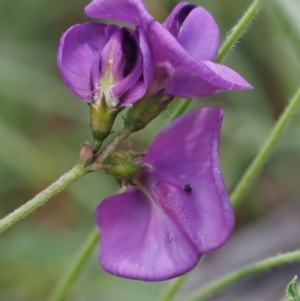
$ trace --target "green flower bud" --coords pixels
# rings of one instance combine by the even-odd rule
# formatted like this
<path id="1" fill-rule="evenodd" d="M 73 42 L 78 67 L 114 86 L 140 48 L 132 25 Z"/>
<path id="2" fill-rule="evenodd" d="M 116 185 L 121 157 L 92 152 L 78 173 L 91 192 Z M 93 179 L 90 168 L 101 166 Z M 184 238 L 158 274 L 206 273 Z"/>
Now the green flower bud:
<path id="1" fill-rule="evenodd" d="M 124 181 L 129 184 L 134 185 L 132 178 L 135 173 L 139 172 L 148 168 L 149 167 L 142 165 L 139 161 L 135 160 L 143 154 L 139 154 L 131 152 L 122 152 L 120 153 L 115 153 L 111 155 L 104 161 L 103 166 L 106 173 L 112 175 L 117 181 L 121 186 Z"/>
<path id="2" fill-rule="evenodd" d="M 166 108 L 173 98 L 169 97 L 168 98 L 164 97 L 161 91 L 154 95 L 148 96 L 140 100 L 133 104 L 133 105 L 129 110 L 125 118 L 125 127 L 128 131 L 132 133 L 140 130 L 144 128 Z"/>

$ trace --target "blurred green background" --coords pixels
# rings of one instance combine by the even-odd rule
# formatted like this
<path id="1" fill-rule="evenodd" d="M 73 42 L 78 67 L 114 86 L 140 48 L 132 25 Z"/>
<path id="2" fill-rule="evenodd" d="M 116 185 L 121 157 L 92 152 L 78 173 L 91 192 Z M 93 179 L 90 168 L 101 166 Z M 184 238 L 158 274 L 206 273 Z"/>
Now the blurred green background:
<path id="1" fill-rule="evenodd" d="M 61 35 L 70 25 L 89 21 L 82 11 L 89 1 L 27 0 L 0 0 L 0 217 L 4 216 L 24 203 L 74 165 L 78 157 L 80 145 L 91 138 L 89 127 L 89 113 L 87 105 L 72 94 L 63 83 L 58 73 L 56 62 L 56 53 Z M 220 154 L 225 180 L 230 192 L 255 155 L 291 96 L 295 93 L 300 79 L 300 0 L 266 0 L 266 5 L 253 22 L 246 33 L 223 63 L 233 68 L 249 81 L 256 89 L 244 92 L 232 91 L 195 101 L 193 106 L 217 105 L 224 108 L 225 116 Z M 0 236 L 0 301 L 30 301 L 45 300 L 78 248 L 94 225 L 94 211 L 100 200 L 118 190 L 116 183 L 102 172 L 88 175 L 60 194 L 34 213 Z M 236 233 L 259 222 L 267 220 L 270 215 L 284 206 L 290 206 L 291 211 L 299 211 L 300 191 L 300 118 L 298 114 L 282 138 L 241 208 L 237 211 L 237 224 Z M 121 279 L 104 273 L 98 265 L 96 249 L 87 265 L 69 293 L 67 301 L 97 300 L 122 301 L 155 300 L 166 288 L 166 283 L 147 283 Z M 224 40 L 228 31 L 235 25 L 251 1 L 229 0 L 194 0 L 195 3 L 208 9 L 217 20 Z M 165 124 L 172 112 L 171 106 L 165 113 L 149 125 L 147 129 L 123 144 L 122 148 L 144 150 L 161 127 Z M 170 0 L 145 0 L 150 12 L 162 22 L 177 2 Z M 270 250 L 270 256 L 281 250 Z M 118 120 L 117 129 L 122 124 Z"/>

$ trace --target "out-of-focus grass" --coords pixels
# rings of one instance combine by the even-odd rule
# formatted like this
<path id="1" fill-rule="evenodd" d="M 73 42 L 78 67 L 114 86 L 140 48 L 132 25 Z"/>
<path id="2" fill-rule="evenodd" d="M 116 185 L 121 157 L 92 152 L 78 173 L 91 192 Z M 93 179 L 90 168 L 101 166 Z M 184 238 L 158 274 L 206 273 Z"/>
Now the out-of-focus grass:
<path id="1" fill-rule="evenodd" d="M 2 217 L 23 203 L 58 177 L 76 162 L 80 145 L 91 138 L 88 126 L 88 107 L 68 91 L 59 77 L 56 65 L 56 52 L 60 36 L 70 25 L 87 21 L 82 10 L 88 1 L 67 2 L 40 0 L 1 0 L 0 5 L 0 199 L 0 213 Z M 255 87 L 253 91 L 224 93 L 205 99 L 195 101 L 193 106 L 217 105 L 223 107 L 225 111 L 222 141 L 220 152 L 225 179 L 229 189 L 231 190 L 257 151 L 298 84 L 300 67 L 300 35 L 299 2 L 295 0 L 268 0 L 264 10 L 260 12 L 245 36 L 236 46 L 225 62 L 245 77 Z M 103 173 L 89 175 L 68 189 L 35 213 L 0 236 L 0 301 L 27 301 L 44 300 L 94 223 L 93 213 L 100 200 L 116 191 L 117 185 Z M 298 201 L 300 192 L 298 182 L 300 166 L 299 149 L 300 120 L 297 116 L 264 169 L 263 174 L 247 198 L 246 204 L 238 213 L 239 224 L 244 224 L 258 218 L 263 218 L 283 200 Z M 68 299 L 73 301 L 94 300 L 126 301 L 143 300 L 154 300 L 165 287 L 165 283 L 146 283 L 122 279 L 105 274 L 98 265 L 96 252 L 72 289 Z M 204 0 L 194 2 L 209 9 L 220 25 L 223 41 L 226 33 L 236 22 L 250 2 L 236 0 L 220 1 Z M 170 108 L 144 131 L 133 136 L 129 142 L 124 143 L 123 148 L 144 149 L 172 113 Z M 151 12 L 162 22 L 177 1 L 160 1 L 146 1 Z M 265 179 L 271 188 L 265 189 Z"/>

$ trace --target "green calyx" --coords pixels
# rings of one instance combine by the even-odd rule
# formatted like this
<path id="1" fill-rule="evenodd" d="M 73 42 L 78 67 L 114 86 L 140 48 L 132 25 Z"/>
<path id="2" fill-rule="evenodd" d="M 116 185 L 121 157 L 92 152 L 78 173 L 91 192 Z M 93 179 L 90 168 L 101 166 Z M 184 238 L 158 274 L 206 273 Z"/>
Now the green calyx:
<path id="1" fill-rule="evenodd" d="M 92 133 L 94 140 L 93 145 L 93 149 L 94 153 L 99 150 L 103 142 L 111 132 L 115 119 L 118 114 L 122 109 L 110 108 L 103 97 L 99 103 L 89 103 L 90 109 L 90 125 Z"/>
<path id="2" fill-rule="evenodd" d="M 148 168 L 148 167 L 135 160 L 144 154 L 140 154 L 132 152 L 121 152 L 119 153 L 115 153 L 109 156 L 105 160 L 103 163 L 103 167 L 106 173 L 112 175 L 117 181 L 121 186 L 123 182 L 129 183 L 127 184 L 135 185 L 132 179 L 135 174 Z"/>
<path id="3" fill-rule="evenodd" d="M 300 295 L 297 286 L 297 277 L 296 275 L 288 285 L 286 290 L 286 294 L 288 298 L 289 301 L 300 301 Z"/>
<path id="4" fill-rule="evenodd" d="M 163 90 L 154 95 L 147 96 L 140 100 L 135 103 L 129 110 L 126 115 L 125 120 L 125 127 L 130 133 L 136 132 L 144 128 L 166 108 L 172 100 L 174 98 L 165 98 L 163 95 Z"/>

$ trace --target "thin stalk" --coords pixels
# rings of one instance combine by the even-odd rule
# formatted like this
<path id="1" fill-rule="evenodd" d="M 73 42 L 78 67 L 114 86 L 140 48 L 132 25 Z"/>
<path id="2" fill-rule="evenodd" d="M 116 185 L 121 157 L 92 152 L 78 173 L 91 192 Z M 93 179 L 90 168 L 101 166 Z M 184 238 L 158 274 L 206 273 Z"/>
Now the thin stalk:
<path id="1" fill-rule="evenodd" d="M 93 250 L 99 240 L 99 231 L 95 228 L 90 234 L 87 239 L 83 244 L 79 251 L 74 258 L 63 276 L 58 283 L 52 294 L 48 300 L 49 301 L 59 301 L 63 300 L 71 285 L 76 277 L 78 276 Z"/>
<path id="2" fill-rule="evenodd" d="M 32 199 L 8 215 L 0 220 L 0 233 L 6 230 L 25 217 L 47 202 L 51 198 L 57 194 L 71 184 L 89 172 L 87 168 L 82 164 L 77 164 L 70 170 L 44 190 L 38 194 Z"/>
<path id="3" fill-rule="evenodd" d="M 187 278 L 188 274 L 186 274 L 180 277 L 176 278 L 172 284 L 172 285 L 165 295 L 164 295 L 158 300 L 161 301 L 165 301 L 172 300 L 173 298 L 181 287 L 181 286 Z"/>
<path id="4" fill-rule="evenodd" d="M 177 106 L 177 107 L 171 116 L 170 121 L 172 121 L 186 112 L 188 108 L 191 104 L 193 100 L 194 99 L 186 99 L 181 101 L 180 105 Z"/>
<path id="5" fill-rule="evenodd" d="M 264 1 L 265 0 L 255 0 L 250 6 L 242 17 L 238 22 L 236 26 L 231 30 L 227 37 L 225 41 L 220 48 L 218 54 L 216 62 L 221 62 L 224 58 L 229 52 L 237 41 L 242 35 L 243 33 L 251 22 L 261 7 Z"/>
<path id="6" fill-rule="evenodd" d="M 205 288 L 200 290 L 193 295 L 188 301 L 201 301 L 210 296 L 220 291 L 224 288 L 234 283 L 250 276 L 258 273 L 284 264 L 293 262 L 300 261 L 300 250 L 283 254 L 258 262 L 254 264 L 238 270 L 231 273 L 225 276 L 214 282 Z"/>
<path id="7" fill-rule="evenodd" d="M 254 181 L 258 175 L 263 165 L 273 149 L 275 144 L 281 136 L 284 130 L 289 122 L 292 118 L 297 108 L 300 103 L 300 87 L 295 95 L 287 106 L 277 122 L 274 128 L 265 142 L 263 146 L 260 151 L 250 165 L 231 195 L 231 201 L 234 207 L 238 207 Z"/>
<path id="8" fill-rule="evenodd" d="M 247 28 L 261 7 L 264 0 L 255 0 L 248 9 L 243 16 L 238 22 L 236 26 L 233 27 L 226 39 L 223 43 L 219 50 L 216 62 L 221 62 L 233 47 L 236 42 L 240 38 Z M 187 110 L 191 103 L 191 99 L 185 99 L 187 100 L 182 100 L 180 104 L 177 108 L 175 112 L 171 117 L 170 121 L 171 121 L 187 111 Z"/>
<path id="9" fill-rule="evenodd" d="M 124 128 L 124 129 L 117 134 L 114 139 L 111 140 L 103 149 L 99 154 L 98 158 L 96 160 L 97 163 L 103 163 L 104 160 L 113 152 L 117 145 L 128 137 L 131 133 Z"/>

